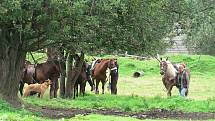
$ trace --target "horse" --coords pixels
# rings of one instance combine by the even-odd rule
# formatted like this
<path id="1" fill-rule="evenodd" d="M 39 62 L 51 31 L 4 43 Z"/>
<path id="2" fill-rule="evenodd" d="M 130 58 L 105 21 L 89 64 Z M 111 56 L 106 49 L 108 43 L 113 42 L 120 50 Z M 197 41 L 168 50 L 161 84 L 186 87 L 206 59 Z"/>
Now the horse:
<path id="1" fill-rule="evenodd" d="M 106 77 L 107 79 L 106 72 L 107 68 L 111 69 L 109 70 L 113 70 L 117 69 L 116 61 L 118 60 L 115 59 L 103 59 L 98 63 L 96 64 L 94 69 L 92 71 L 92 77 L 93 83 L 95 79 L 96 81 L 96 85 L 95 94 L 99 94 L 98 86 L 100 81 L 102 82 L 102 94 L 104 94 L 104 86 L 106 82 Z"/>
<path id="2" fill-rule="evenodd" d="M 171 91 L 174 85 L 175 87 L 176 85 L 176 81 L 177 71 L 176 69 L 170 61 L 168 61 L 168 57 L 166 60 L 162 60 L 162 58 L 159 60 L 161 60 L 160 63 L 160 74 L 163 75 L 162 80 L 163 83 L 167 91 L 167 95 L 170 96 L 171 96 Z"/>
<path id="3" fill-rule="evenodd" d="M 75 85 L 74 86 L 74 93 L 78 98 L 78 85 L 80 85 L 80 95 L 81 93 L 84 97 L 85 93 L 85 89 L 87 80 L 89 83 L 89 80 L 87 74 L 87 64 L 84 60 L 83 66 L 82 66 L 80 74 L 77 80 L 76 81 Z M 74 97 L 75 99 L 75 96 Z"/>
<path id="4" fill-rule="evenodd" d="M 60 62 L 57 60 L 50 60 L 44 63 L 33 65 L 32 64 L 28 65 L 25 67 L 22 80 L 20 81 L 20 85 L 19 90 L 22 97 L 23 88 L 25 83 L 31 84 L 32 83 L 40 83 L 40 84 L 44 82 L 44 81 L 49 79 L 52 80 L 52 81 L 50 89 L 50 98 L 57 98 L 58 83 L 58 79 L 60 76 L 61 70 L 60 66 Z"/>
<path id="5" fill-rule="evenodd" d="M 175 64 L 173 65 L 169 60 L 168 62 L 168 57 L 166 60 L 162 60 L 162 58 L 159 60 L 161 60 L 160 63 L 160 74 L 163 75 L 162 80 L 163 83 L 167 91 L 167 95 L 170 96 L 171 96 L 171 91 L 174 85 L 175 86 L 178 88 L 181 88 L 178 85 L 177 80 L 178 76 L 178 72 L 179 64 Z M 190 74 L 188 69 L 185 69 L 186 73 L 188 73 L 188 75 L 190 78 Z"/>

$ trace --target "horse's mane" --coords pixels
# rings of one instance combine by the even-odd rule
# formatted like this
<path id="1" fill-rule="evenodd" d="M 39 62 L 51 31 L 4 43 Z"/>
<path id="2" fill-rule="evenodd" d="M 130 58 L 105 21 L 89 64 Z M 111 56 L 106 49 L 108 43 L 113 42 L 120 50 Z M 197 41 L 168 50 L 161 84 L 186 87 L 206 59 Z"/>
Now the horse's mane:
<path id="1" fill-rule="evenodd" d="M 168 65 L 167 68 L 166 75 L 168 75 L 168 77 L 174 79 L 176 77 L 176 73 L 177 71 L 174 67 L 173 65 L 170 61 L 166 61 L 167 65 Z"/>

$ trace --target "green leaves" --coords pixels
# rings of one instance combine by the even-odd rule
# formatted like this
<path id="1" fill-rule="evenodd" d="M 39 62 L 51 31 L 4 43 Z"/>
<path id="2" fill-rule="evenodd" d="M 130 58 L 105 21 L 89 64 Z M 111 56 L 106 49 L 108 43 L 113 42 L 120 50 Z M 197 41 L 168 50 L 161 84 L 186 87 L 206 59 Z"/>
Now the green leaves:
<path id="1" fill-rule="evenodd" d="M 172 4 L 172 0 L 163 0 L 159 1 L 153 0 L 146 1 L 138 0 L 82 0 L 75 1 L 57 0 L 50 0 L 46 2 L 34 0 L 9 0 L 11 1 L 4 0 L 0 7 L 1 10 L 0 15 L 0 25 L 6 23 L 10 24 L 14 23 L 23 26 L 15 29 L 22 29 L 23 35 L 23 40 L 29 48 L 33 48 L 35 50 L 49 45 L 55 43 L 63 43 L 75 45 L 77 49 L 87 50 L 85 52 L 94 53 L 101 50 L 110 54 L 114 52 L 123 53 L 127 51 L 138 54 L 145 55 L 145 51 L 150 51 L 153 53 L 161 52 L 165 50 L 165 46 L 162 40 L 170 30 L 175 20 L 175 15 L 171 11 L 167 11 Z M 185 5 L 179 3 L 174 6 L 181 5 Z M 33 43 L 40 43 L 38 44 L 31 44 Z M 31 49 L 26 51 L 32 51 Z"/>

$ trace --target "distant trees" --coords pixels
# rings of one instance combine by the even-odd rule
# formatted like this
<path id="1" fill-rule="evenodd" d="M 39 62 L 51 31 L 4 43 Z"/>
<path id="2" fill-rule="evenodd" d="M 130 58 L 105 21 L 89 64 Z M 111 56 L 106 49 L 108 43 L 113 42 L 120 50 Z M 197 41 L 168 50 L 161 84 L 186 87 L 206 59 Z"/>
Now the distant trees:
<path id="1" fill-rule="evenodd" d="M 199 54 L 206 54 L 215 55 L 215 20 L 215 7 L 214 0 L 188 0 L 187 3 L 188 7 L 189 6 L 186 11 L 187 11 L 186 15 L 184 16 L 183 16 L 184 28 L 185 26 L 186 33 L 188 36 L 188 38 L 186 42 L 189 48 L 192 48 L 193 52 Z"/>

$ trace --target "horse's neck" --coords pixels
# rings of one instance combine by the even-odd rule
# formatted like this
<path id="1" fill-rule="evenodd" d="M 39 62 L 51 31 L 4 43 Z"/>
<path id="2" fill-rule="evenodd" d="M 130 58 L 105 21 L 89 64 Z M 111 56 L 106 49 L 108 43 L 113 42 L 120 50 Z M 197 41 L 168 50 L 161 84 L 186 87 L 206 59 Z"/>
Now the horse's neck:
<path id="1" fill-rule="evenodd" d="M 172 64 L 170 62 L 167 67 L 166 76 L 169 76 L 167 77 L 171 80 L 175 78 L 176 76 L 176 70 Z"/>
<path id="2" fill-rule="evenodd" d="M 101 66 L 101 70 L 106 72 L 106 71 L 108 67 L 108 62 L 110 61 L 106 61 L 102 63 L 103 62 L 99 62 L 102 64 L 99 66 Z"/>

